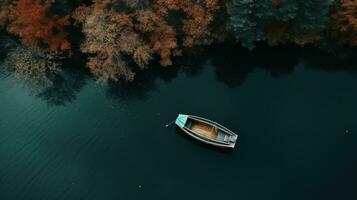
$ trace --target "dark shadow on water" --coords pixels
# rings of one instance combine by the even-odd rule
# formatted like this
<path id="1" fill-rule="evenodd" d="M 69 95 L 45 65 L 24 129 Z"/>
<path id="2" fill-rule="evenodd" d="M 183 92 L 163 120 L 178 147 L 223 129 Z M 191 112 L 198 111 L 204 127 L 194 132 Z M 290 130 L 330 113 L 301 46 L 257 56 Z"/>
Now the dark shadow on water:
<path id="1" fill-rule="evenodd" d="M 272 77 L 278 77 L 291 74 L 296 66 L 301 63 L 303 66 L 320 70 L 328 70 L 332 71 L 341 70 L 355 72 L 357 71 L 357 60 L 353 59 L 338 59 L 330 54 L 324 53 L 315 48 L 307 47 L 303 48 L 292 45 L 288 45 L 275 47 L 263 46 L 258 46 L 255 50 L 251 51 L 238 46 L 213 46 L 192 50 L 181 57 L 174 60 L 174 65 L 169 67 L 162 67 L 157 62 L 153 62 L 146 70 L 138 71 L 133 82 L 128 83 L 124 81 L 114 82 L 109 82 L 106 94 L 108 97 L 124 102 L 129 102 L 133 100 L 143 101 L 148 97 L 150 93 L 157 90 L 159 80 L 168 83 L 175 79 L 180 72 L 191 78 L 195 77 L 201 74 L 206 66 L 212 65 L 214 67 L 216 80 L 232 88 L 243 85 L 251 73 L 257 69 L 264 70 L 269 73 Z M 53 84 L 47 87 L 36 94 L 37 97 L 46 101 L 51 106 L 65 105 L 75 100 L 77 95 L 86 83 L 87 79 L 92 79 L 85 65 L 86 59 L 84 55 L 78 53 L 66 61 L 62 68 L 63 70 L 60 74 L 52 77 L 51 80 Z"/>
<path id="2" fill-rule="evenodd" d="M 157 80 L 160 79 L 167 83 L 173 80 L 179 73 L 183 73 L 190 78 L 197 76 L 203 71 L 205 66 L 211 65 L 214 67 L 216 80 L 223 83 L 229 87 L 235 87 L 243 85 L 249 76 L 254 70 L 259 69 L 266 71 L 273 77 L 279 78 L 279 77 L 291 74 L 300 63 L 307 67 L 323 70 L 340 70 L 357 71 L 357 60 L 353 60 L 340 59 L 330 54 L 324 53 L 315 47 L 301 47 L 293 45 L 289 45 L 272 47 L 264 45 L 259 46 L 252 51 L 238 46 L 231 46 L 223 45 L 221 46 L 212 46 L 205 49 L 195 49 L 176 59 L 173 66 L 165 68 L 158 65 L 150 66 L 148 70 L 138 72 L 133 83 L 128 83 L 121 81 L 114 83 L 109 83 L 108 96 L 123 101 L 129 101 L 134 99 L 141 100 L 145 100 L 150 92 L 157 90 Z"/>
<path id="3" fill-rule="evenodd" d="M 187 77 L 192 78 L 193 78 L 199 75 L 202 71 L 204 67 L 204 66 L 210 58 L 211 55 L 205 49 L 201 48 L 199 48 L 192 50 L 188 50 L 183 56 L 179 57 L 175 60 L 175 68 L 179 68 L 181 72 L 183 72 Z"/>
<path id="4" fill-rule="evenodd" d="M 141 100 L 145 100 L 149 93 L 156 90 L 157 86 L 156 79 L 161 78 L 165 82 L 169 82 L 176 77 L 178 72 L 177 68 L 161 69 L 157 67 L 152 67 L 152 68 L 145 70 L 140 71 L 136 73 L 135 78 L 133 82 L 127 82 L 120 80 L 117 82 L 109 82 L 108 85 L 109 87 L 106 93 L 109 98 L 118 99 L 116 100 L 122 101 Z"/>
<path id="5" fill-rule="evenodd" d="M 15 40 L 7 33 L 4 31 L 0 31 L 0 62 L 4 60 L 6 56 L 6 55 L 10 49 L 14 48 L 17 44 Z"/>
<path id="6" fill-rule="evenodd" d="M 348 51 L 346 54 L 345 52 L 343 56 L 335 56 L 328 53 L 315 48 L 306 48 L 304 52 L 303 53 L 303 59 L 302 61 L 306 67 L 319 70 L 330 71 L 344 71 L 353 73 L 357 73 L 357 59 L 355 59 L 355 55 L 357 55 L 357 51 L 356 49 L 352 49 L 346 50 L 344 51 Z"/>
<path id="7" fill-rule="evenodd" d="M 118 82 L 108 82 L 109 89 L 107 91 L 107 96 L 110 98 L 116 99 L 120 101 L 143 100 L 147 98 L 149 93 L 157 90 L 157 80 L 163 80 L 166 84 L 170 82 L 177 77 L 178 73 L 183 73 L 192 78 L 200 74 L 203 69 L 204 64 L 207 60 L 206 55 L 208 54 L 202 54 L 197 52 L 185 55 L 175 60 L 173 66 L 163 67 L 156 63 L 149 66 L 147 70 L 138 71 L 133 82 L 127 82 L 119 80 Z"/>
<path id="8" fill-rule="evenodd" d="M 244 48 L 235 46 L 222 46 L 213 48 L 209 50 L 212 60 L 212 64 L 215 68 L 216 80 L 225 84 L 230 87 L 234 87 L 242 85 L 246 80 L 249 74 L 253 72 L 257 68 L 263 69 L 269 72 L 273 77 L 277 77 L 289 74 L 293 72 L 294 66 L 298 63 L 301 53 L 300 49 L 294 46 L 278 47 L 259 47 L 253 51 L 248 50 Z"/>
<path id="9" fill-rule="evenodd" d="M 272 77 L 278 77 L 291 74 L 300 63 L 306 67 L 320 70 L 335 71 L 342 71 L 357 72 L 357 60 L 353 57 L 357 54 L 357 50 L 348 50 L 348 57 L 339 57 L 321 50 L 315 47 L 309 46 L 303 48 L 298 46 L 290 45 L 272 47 L 261 45 L 252 51 L 236 46 L 227 46 L 211 47 L 208 51 L 215 69 L 216 76 L 216 80 L 225 84 L 230 87 L 242 86 L 251 72 L 257 69 L 263 69 L 271 74 Z"/>
<path id="10" fill-rule="evenodd" d="M 183 137 L 188 142 L 193 144 L 191 145 L 197 145 L 203 148 L 208 149 L 208 150 L 217 152 L 229 155 L 230 154 L 234 151 L 234 149 L 228 148 L 221 148 L 209 145 L 201 142 L 191 137 L 185 133 L 179 128 L 176 125 L 175 127 L 175 133 L 178 135 Z"/>
<path id="11" fill-rule="evenodd" d="M 49 106 L 54 106 L 65 105 L 75 100 L 77 95 L 86 83 L 86 79 L 90 78 L 88 71 L 85 67 L 86 59 L 84 55 L 79 52 L 73 52 L 73 56 L 66 58 L 63 62 L 61 66 L 61 72 L 58 74 L 49 74 L 48 79 L 45 84 L 40 84 L 22 83 L 22 80 L 18 80 L 20 85 L 24 84 L 23 85 L 26 90 L 31 94 L 47 102 Z M 0 63 L 5 59 L 7 54 L 10 50 L 10 49 L 20 45 L 20 42 L 5 32 L 0 30 Z M 1 69 L 5 65 L 0 65 L 0 76 L 8 76 L 14 72 L 10 69 Z M 74 48 L 79 48 L 80 35 L 76 34 L 70 34 L 77 36 L 72 37 L 73 41 L 72 43 Z M 72 30 L 73 33 L 81 33 L 80 31 L 76 30 Z"/>
<path id="12" fill-rule="evenodd" d="M 85 60 L 82 56 L 77 55 L 66 61 L 63 65 L 61 73 L 52 77 L 51 80 L 52 84 L 39 92 L 35 96 L 47 102 L 51 106 L 63 106 L 74 101 L 76 98 L 76 96 L 81 90 L 86 83 L 86 79 L 88 79 L 89 75 L 87 71 L 84 67 Z"/>
<path id="13" fill-rule="evenodd" d="M 2 30 L 1 32 L 0 30 L 0 79 L 5 78 L 11 75 L 12 71 L 7 68 L 9 67 L 5 65 L 5 59 L 7 54 L 9 50 L 15 47 L 16 47 L 17 43 L 16 42 L 9 34 Z"/>

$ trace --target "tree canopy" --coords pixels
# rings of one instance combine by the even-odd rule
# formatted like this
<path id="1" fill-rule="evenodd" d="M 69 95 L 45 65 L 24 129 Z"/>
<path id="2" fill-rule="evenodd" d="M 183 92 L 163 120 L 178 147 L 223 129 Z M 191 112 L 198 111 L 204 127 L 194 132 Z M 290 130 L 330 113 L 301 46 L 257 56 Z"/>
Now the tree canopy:
<path id="1" fill-rule="evenodd" d="M 291 41 L 300 44 L 308 43 L 318 39 L 318 33 L 322 31 L 326 26 L 328 22 L 329 16 L 328 17 L 331 2 L 324 0 L 308 0 L 304 1 L 286 0 L 262 0 L 258 1 L 250 0 L 232 0 L 227 6 L 227 10 L 229 17 L 228 27 L 233 33 L 238 42 L 250 49 L 254 48 L 256 42 L 268 40 L 269 44 L 275 44 L 287 41 Z"/>
<path id="2" fill-rule="evenodd" d="M 70 44 L 67 40 L 67 33 L 65 30 L 66 26 L 70 25 L 69 18 L 68 16 L 60 16 L 56 14 L 50 12 L 51 5 L 50 1 L 32 0 L 17 0 L 19 1 L 14 1 L 9 17 L 10 22 L 8 26 L 9 32 L 19 36 L 22 42 L 26 46 L 32 46 L 43 47 L 51 51 L 63 50 L 67 50 L 70 48 Z"/>
<path id="3" fill-rule="evenodd" d="M 258 42 L 264 42 L 270 45 L 282 45 L 286 43 L 294 43 L 298 45 L 328 43 L 334 43 L 338 45 L 352 47 L 357 46 L 357 2 L 353 0 L 307 0 L 303 1 L 289 0 L 121 0 L 77 0 L 73 1 L 63 0 L 56 1 L 48 0 L 2 0 L 0 4 L 0 30 L 6 31 L 19 39 L 24 46 L 8 53 L 10 58 L 14 58 L 14 52 L 24 52 L 24 55 L 42 55 L 55 53 L 70 57 L 73 51 L 83 53 L 87 58 L 87 67 L 96 79 L 101 82 L 122 80 L 133 81 L 136 71 L 145 69 L 152 63 L 167 67 L 175 64 L 174 58 L 181 55 L 188 50 L 221 42 L 235 43 L 252 50 Z M 21 72 L 22 66 L 27 72 L 31 66 L 16 65 L 15 70 Z M 35 77 L 43 77 L 38 67 L 33 66 L 40 75 Z M 73 42 L 73 36 L 79 40 Z"/>

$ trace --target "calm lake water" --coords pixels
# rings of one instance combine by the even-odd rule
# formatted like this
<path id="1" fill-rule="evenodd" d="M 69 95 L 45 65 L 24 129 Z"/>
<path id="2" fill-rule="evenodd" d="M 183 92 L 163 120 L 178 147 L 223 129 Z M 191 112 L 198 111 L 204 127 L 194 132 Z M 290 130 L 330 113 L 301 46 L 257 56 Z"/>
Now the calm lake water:
<path id="1" fill-rule="evenodd" d="M 202 56 L 186 57 L 186 61 L 179 61 L 175 69 L 152 69 L 138 74 L 137 81 L 130 85 L 122 84 L 98 85 L 81 72 L 70 68 L 54 81 L 52 86 L 41 91 L 33 92 L 15 83 L 13 76 L 2 76 L 0 80 L 0 200 L 7 200 L 84 200 L 151 199 L 221 199 L 225 198 L 245 200 L 308 199 L 334 199 L 357 200 L 357 65 L 352 63 L 341 63 L 326 56 L 299 49 L 264 49 L 251 52 L 234 48 L 223 47 L 211 50 Z M 165 129 L 164 125 L 174 120 L 178 113 L 189 113 L 209 118 L 223 124 L 239 134 L 238 144 L 233 151 L 223 151 L 203 145 L 186 136 L 173 126 Z"/>

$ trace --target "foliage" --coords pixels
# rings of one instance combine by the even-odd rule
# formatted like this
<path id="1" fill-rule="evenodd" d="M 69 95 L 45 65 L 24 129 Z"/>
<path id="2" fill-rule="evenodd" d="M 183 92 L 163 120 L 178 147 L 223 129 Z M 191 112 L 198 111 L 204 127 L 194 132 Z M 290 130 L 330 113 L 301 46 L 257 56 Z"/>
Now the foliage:
<path id="1" fill-rule="evenodd" d="M 345 45 L 353 46 L 357 46 L 357 1 L 353 0 L 339 0 L 338 3 L 337 7 L 333 12 L 331 16 L 331 20 L 329 28 L 329 34 L 331 38 L 335 40 L 339 43 Z"/>
<path id="2" fill-rule="evenodd" d="M 151 1 L 141 0 L 114 0 L 112 1 L 97 1 L 91 6 L 81 6 L 74 12 L 73 16 L 77 23 L 82 23 L 85 40 L 81 48 L 84 53 L 88 53 L 92 55 L 89 60 L 88 65 L 92 72 L 100 81 L 124 79 L 130 82 L 134 77 L 134 72 L 130 65 L 130 60 L 142 69 L 148 65 L 149 61 L 153 59 L 155 55 L 159 55 L 161 59 L 160 63 L 163 67 L 172 65 L 172 57 L 181 55 L 177 35 L 178 31 L 184 33 L 182 41 L 182 45 L 188 47 L 192 47 L 196 45 L 207 44 L 212 42 L 209 29 L 209 25 L 213 20 L 213 14 L 219 8 L 218 4 L 219 0 L 173 0 L 169 1 L 165 0 L 157 0 Z M 173 18 L 171 14 L 176 13 L 182 13 L 178 18 Z"/>
<path id="3" fill-rule="evenodd" d="M 46 1 L 36 0 L 15 0 L 10 12 L 9 19 L 8 31 L 11 33 L 20 37 L 22 42 L 25 46 L 36 47 L 43 47 L 51 51 L 63 50 L 67 50 L 70 48 L 70 44 L 66 38 L 68 34 L 65 29 L 70 23 L 68 15 L 63 17 L 53 13 L 51 13 L 51 2 L 47 0 Z"/>
<path id="4" fill-rule="evenodd" d="M 232 0 L 232 2 L 228 4 L 227 9 L 229 16 L 229 29 L 233 32 L 236 39 L 245 47 L 252 49 L 257 41 L 265 41 L 268 37 L 270 44 L 275 44 L 289 40 L 302 45 L 306 43 L 311 42 L 318 39 L 318 33 L 324 29 L 328 21 L 328 16 L 330 5 L 330 1 L 322 0 L 309 0 L 305 1 L 285 0 L 263 0 L 259 1 L 249 0 Z"/>
<path id="5" fill-rule="evenodd" d="M 166 17 L 172 12 L 179 12 L 183 13 L 183 17 L 179 17 L 179 20 L 181 20 L 182 25 L 181 29 L 184 34 L 183 42 L 183 46 L 190 47 L 197 45 L 203 45 L 212 43 L 211 31 L 209 26 L 213 21 L 214 15 L 220 7 L 220 0 L 155 0 L 155 5 L 157 12 Z"/>
<path id="6" fill-rule="evenodd" d="M 41 84 L 45 83 L 49 81 L 48 76 L 50 74 L 59 72 L 59 65 L 57 61 L 58 57 L 58 53 L 52 53 L 46 52 L 38 48 L 26 47 L 18 47 L 11 50 L 8 54 L 5 62 L 7 66 L 15 70 L 16 75 L 19 79 L 35 84 Z"/>
<path id="7" fill-rule="evenodd" d="M 157 14 L 149 8 L 145 10 L 141 9 L 143 2 L 132 0 L 119 0 L 111 1 L 97 1 L 91 7 L 82 6 L 75 11 L 73 17 L 83 26 L 82 30 L 85 36 L 85 39 L 81 47 L 82 52 L 92 54 L 87 64 L 93 74 L 100 81 L 112 80 L 117 81 L 119 77 L 132 82 L 135 73 L 129 66 L 129 62 L 128 57 L 138 65 L 143 70 L 156 53 L 161 56 L 160 64 L 164 66 L 172 65 L 171 56 L 179 55 L 179 51 L 177 47 L 175 30 L 167 24 L 163 17 Z M 120 6 L 126 9 L 116 9 Z"/>
<path id="8" fill-rule="evenodd" d="M 66 51 L 72 48 L 78 48 L 77 43 L 70 44 L 69 38 L 84 38 L 80 42 L 80 51 L 88 57 L 86 65 L 99 82 L 124 80 L 133 81 L 136 71 L 146 69 L 151 61 L 158 60 L 161 66 L 169 66 L 174 65 L 172 59 L 177 56 L 181 56 L 183 50 L 195 50 L 194 47 L 225 41 L 227 35 L 232 34 L 237 42 L 246 48 L 254 49 L 256 42 L 266 42 L 272 46 L 290 42 L 300 45 L 319 42 L 331 38 L 341 45 L 357 46 L 357 4 L 355 0 L 308 0 L 302 1 L 288 0 L 118 0 L 3 0 L 0 3 L 0 28 L 19 37 L 24 47 L 10 51 L 9 57 L 19 76 L 29 80 L 32 75 L 34 80 L 41 80 L 50 72 L 56 72 L 59 67 L 53 67 L 56 62 L 52 62 L 59 55 L 48 52 Z M 32 63 L 30 56 L 34 56 L 34 67 L 23 63 Z M 51 63 L 48 67 L 38 63 Z M 337 6 L 331 7 L 333 1 Z M 14 60 L 16 54 L 19 61 Z M 18 52 L 25 53 L 22 57 Z"/>
<path id="9" fill-rule="evenodd" d="M 227 11 L 229 15 L 229 28 L 233 33 L 237 41 L 241 42 L 243 46 L 251 49 L 255 47 L 254 42 L 259 41 L 265 40 L 265 36 L 263 31 L 265 26 L 270 22 L 271 12 L 274 8 L 270 1 L 270 0 L 253 1 L 247 0 L 233 0 L 227 7 Z"/>
<path id="10" fill-rule="evenodd" d="M 6 26 L 8 22 L 8 18 L 10 6 L 10 0 L 2 0 L 0 3 L 0 30 L 4 28 L 6 27 L 4 26 Z"/>
<path id="11" fill-rule="evenodd" d="M 291 25 L 287 30 L 287 38 L 292 41 L 300 45 L 303 45 L 307 43 L 311 43 L 315 41 L 320 39 L 319 35 L 320 35 L 327 25 L 329 20 L 329 16 L 331 1 L 327 0 L 317 0 L 301 1 L 285 0 L 286 2 L 291 4 L 290 7 L 287 4 L 287 11 L 282 15 L 289 16 L 294 13 L 294 17 L 288 20 Z M 292 9 L 294 12 L 290 12 Z"/>

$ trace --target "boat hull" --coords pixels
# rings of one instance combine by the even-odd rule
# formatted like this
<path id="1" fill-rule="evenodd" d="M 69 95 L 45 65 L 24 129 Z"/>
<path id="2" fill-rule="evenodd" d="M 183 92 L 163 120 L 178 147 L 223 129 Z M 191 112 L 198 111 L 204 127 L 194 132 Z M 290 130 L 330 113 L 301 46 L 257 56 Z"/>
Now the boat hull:
<path id="1" fill-rule="evenodd" d="M 175 122 L 178 127 L 184 132 L 191 137 L 203 143 L 222 148 L 234 148 L 235 146 L 238 135 L 234 133 L 225 127 L 221 125 L 216 122 L 203 118 L 196 116 L 179 114 Z"/>

